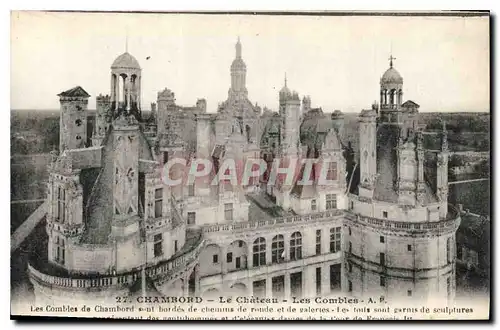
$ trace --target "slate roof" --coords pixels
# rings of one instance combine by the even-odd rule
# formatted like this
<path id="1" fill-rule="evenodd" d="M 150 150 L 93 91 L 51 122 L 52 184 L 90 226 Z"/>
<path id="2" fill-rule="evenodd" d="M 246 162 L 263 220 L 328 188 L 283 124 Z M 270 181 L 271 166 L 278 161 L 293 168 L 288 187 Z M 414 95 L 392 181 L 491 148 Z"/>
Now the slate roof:
<path id="1" fill-rule="evenodd" d="M 87 98 L 91 96 L 80 86 L 77 86 L 73 88 L 66 91 L 61 92 L 58 96 L 67 97 L 83 97 Z"/>

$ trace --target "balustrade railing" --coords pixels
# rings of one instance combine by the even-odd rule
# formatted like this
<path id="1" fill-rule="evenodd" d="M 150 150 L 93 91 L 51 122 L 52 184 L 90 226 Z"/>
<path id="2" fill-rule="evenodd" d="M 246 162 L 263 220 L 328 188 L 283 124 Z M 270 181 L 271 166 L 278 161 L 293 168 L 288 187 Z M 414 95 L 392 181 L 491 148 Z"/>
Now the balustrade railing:
<path id="1" fill-rule="evenodd" d="M 29 273 L 33 277 L 46 285 L 71 288 L 101 288 L 121 286 L 131 286 L 137 279 L 141 277 L 141 271 L 139 270 L 123 274 L 98 276 L 89 274 L 89 278 L 72 278 L 71 276 L 65 277 L 57 276 L 46 274 L 38 270 L 33 265 L 28 264 Z M 168 281 L 171 278 L 178 272 L 183 270 L 189 266 L 192 262 L 196 261 L 204 244 L 201 234 L 193 248 L 180 255 L 175 258 L 169 260 L 146 268 L 146 274 L 151 277 L 161 277 L 162 282 Z"/>
<path id="2" fill-rule="evenodd" d="M 244 222 L 239 222 L 224 224 L 216 224 L 203 227 L 203 232 L 208 233 L 227 231 L 250 230 L 260 228 L 278 226 L 289 224 L 305 223 L 326 220 L 343 214 L 343 210 L 335 209 L 304 215 L 300 215 L 288 216 L 263 220 L 259 220 Z"/>
<path id="3" fill-rule="evenodd" d="M 408 222 L 388 220 L 369 217 L 356 214 L 350 212 L 346 212 L 346 218 L 350 220 L 355 220 L 359 222 L 368 224 L 374 226 L 383 227 L 387 229 L 398 231 L 398 230 L 411 231 L 422 231 L 438 229 L 446 229 L 451 228 L 457 225 L 456 223 L 459 219 L 459 215 L 456 209 L 450 204 L 448 208 L 449 212 L 447 219 L 442 219 L 438 221 L 428 222 Z"/>

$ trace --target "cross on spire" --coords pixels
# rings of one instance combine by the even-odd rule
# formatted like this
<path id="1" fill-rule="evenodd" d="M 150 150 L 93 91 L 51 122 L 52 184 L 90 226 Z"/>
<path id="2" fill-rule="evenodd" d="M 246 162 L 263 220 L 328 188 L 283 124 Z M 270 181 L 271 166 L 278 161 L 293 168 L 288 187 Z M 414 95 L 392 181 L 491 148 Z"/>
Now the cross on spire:
<path id="1" fill-rule="evenodd" d="M 393 66 L 393 60 L 397 59 L 396 58 L 392 56 L 392 53 L 389 58 L 390 62 L 390 68 L 394 67 Z"/>

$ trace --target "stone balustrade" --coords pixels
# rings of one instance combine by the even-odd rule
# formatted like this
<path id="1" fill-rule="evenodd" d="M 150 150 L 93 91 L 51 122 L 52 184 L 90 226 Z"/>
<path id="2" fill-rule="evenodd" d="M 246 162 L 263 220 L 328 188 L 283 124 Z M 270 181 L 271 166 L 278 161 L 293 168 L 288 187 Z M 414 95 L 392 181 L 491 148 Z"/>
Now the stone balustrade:
<path id="1" fill-rule="evenodd" d="M 437 230 L 456 229 L 460 223 L 460 217 L 458 211 L 452 205 L 448 205 L 448 215 L 446 219 L 442 219 L 438 221 L 428 222 L 420 222 L 396 221 L 385 219 L 381 219 L 364 216 L 346 211 L 346 219 L 360 223 L 393 231 L 425 232 L 426 231 Z"/>
<path id="2" fill-rule="evenodd" d="M 85 289 L 91 288 L 102 289 L 116 287 L 123 287 L 132 286 L 137 279 L 141 277 L 141 268 L 127 273 L 114 275 L 90 275 L 85 278 L 73 278 L 69 275 L 64 277 L 46 274 L 36 269 L 32 264 L 28 264 L 29 273 L 31 277 L 43 285 L 76 289 L 80 288 Z M 179 272 L 181 272 L 187 268 L 194 262 L 196 262 L 204 245 L 204 241 L 201 235 L 200 235 L 192 248 L 180 253 L 172 258 L 168 260 L 146 268 L 146 274 L 154 279 L 160 279 L 162 283 L 171 279 Z"/>
<path id="3" fill-rule="evenodd" d="M 239 222 L 224 224 L 220 224 L 208 225 L 203 227 L 203 232 L 206 233 L 231 232 L 273 227 L 278 227 L 289 224 L 294 224 L 307 223 L 330 220 L 334 217 L 343 215 L 344 210 L 335 209 L 304 215 L 296 215 L 262 220 L 243 222 Z"/>

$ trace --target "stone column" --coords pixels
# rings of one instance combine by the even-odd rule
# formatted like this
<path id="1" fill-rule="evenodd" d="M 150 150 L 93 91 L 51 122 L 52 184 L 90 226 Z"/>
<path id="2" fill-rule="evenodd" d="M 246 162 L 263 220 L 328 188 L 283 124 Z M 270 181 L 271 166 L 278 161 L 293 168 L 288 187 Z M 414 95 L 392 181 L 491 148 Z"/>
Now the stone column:
<path id="1" fill-rule="evenodd" d="M 291 261 L 290 260 L 290 233 L 286 233 L 282 236 L 284 237 L 284 242 L 285 256 L 284 258 L 285 262 Z"/>
<path id="2" fill-rule="evenodd" d="M 221 261 L 220 259 L 221 265 L 221 271 L 222 275 L 228 274 L 227 273 L 227 248 L 226 246 L 222 246 L 221 249 Z"/>
<path id="3" fill-rule="evenodd" d="M 289 299 L 291 295 L 291 290 L 290 275 L 288 271 L 284 273 L 284 297 L 282 298 L 287 299 Z"/>
<path id="4" fill-rule="evenodd" d="M 268 274 L 267 276 L 266 274 L 266 297 L 268 298 L 272 298 L 273 294 L 272 293 L 272 276 Z"/>
<path id="5" fill-rule="evenodd" d="M 183 278 L 183 295 L 184 297 L 188 297 L 189 295 L 189 275 L 190 274 L 186 273 Z"/>
<path id="6" fill-rule="evenodd" d="M 266 238 L 266 265 L 271 265 L 272 263 L 272 236 L 270 239 Z"/>
<path id="7" fill-rule="evenodd" d="M 251 242 L 246 242 L 247 246 L 247 269 L 251 269 L 253 266 L 253 241 L 249 241 Z"/>
<path id="8" fill-rule="evenodd" d="M 126 89 L 126 107 L 127 111 L 130 111 L 131 109 L 131 77 L 127 76 L 126 81 L 126 85 L 125 83 Z"/>
<path id="9" fill-rule="evenodd" d="M 195 296 L 201 296 L 200 287 L 199 267 L 199 265 L 198 264 L 194 269 L 195 283 Z"/>

